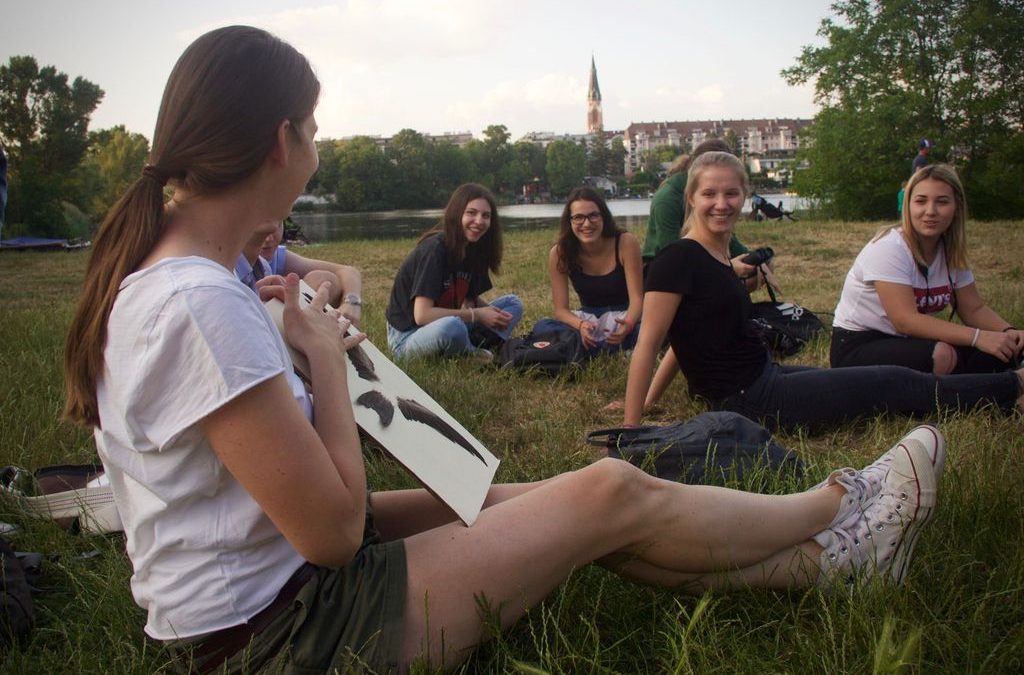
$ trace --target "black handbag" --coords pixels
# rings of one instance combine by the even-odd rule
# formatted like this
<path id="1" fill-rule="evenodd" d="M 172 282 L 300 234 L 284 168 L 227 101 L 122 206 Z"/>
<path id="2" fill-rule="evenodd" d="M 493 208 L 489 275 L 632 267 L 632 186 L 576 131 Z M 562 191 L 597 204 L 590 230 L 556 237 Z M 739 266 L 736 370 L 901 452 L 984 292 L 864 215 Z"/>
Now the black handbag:
<path id="1" fill-rule="evenodd" d="M 803 476 L 804 464 L 797 454 L 778 445 L 768 430 L 738 413 L 716 410 L 698 415 L 685 422 L 664 426 L 601 429 L 587 434 L 587 443 L 608 448 L 608 456 L 623 459 L 663 479 L 688 483 L 722 485 L 729 480 L 740 480 L 756 467 L 763 468 L 761 476 L 769 472 L 785 472 L 797 476 Z"/>
<path id="2" fill-rule="evenodd" d="M 812 339 L 825 328 L 822 322 L 812 311 L 794 303 L 779 303 L 770 285 L 766 287 L 772 300 L 751 303 L 750 317 L 768 348 L 779 358 L 795 355 Z"/>

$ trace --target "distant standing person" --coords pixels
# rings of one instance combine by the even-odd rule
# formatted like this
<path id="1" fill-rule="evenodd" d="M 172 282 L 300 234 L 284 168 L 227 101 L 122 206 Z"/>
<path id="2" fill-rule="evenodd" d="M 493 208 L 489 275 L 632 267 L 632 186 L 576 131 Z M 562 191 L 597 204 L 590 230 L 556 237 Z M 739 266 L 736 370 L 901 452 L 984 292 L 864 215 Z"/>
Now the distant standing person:
<path id="1" fill-rule="evenodd" d="M 454 191 L 438 224 L 426 232 L 401 265 L 395 278 L 386 312 L 388 343 L 396 357 L 435 354 L 471 354 L 482 360 L 492 360 L 493 354 L 487 350 L 478 348 L 470 341 L 469 331 L 473 324 L 479 323 L 507 340 L 524 313 L 522 303 L 516 295 L 504 295 L 487 304 L 480 296 L 492 288 L 489 272 L 499 272 L 503 251 L 500 223 L 493 195 L 483 186 L 467 182 Z"/>
<path id="2" fill-rule="evenodd" d="M 908 196 L 901 223 L 881 230 L 858 255 L 846 278 L 834 318 L 830 358 L 832 367 L 879 365 L 897 365 L 935 374 L 996 372 L 1009 368 L 1024 349 L 1024 334 L 989 307 L 981 296 L 967 262 L 966 239 L 966 195 L 955 169 L 948 164 L 931 164 L 916 172 L 907 185 Z M 938 317 L 948 306 L 960 316 L 963 326 Z"/>
<path id="3" fill-rule="evenodd" d="M 922 139 L 919 144 L 919 153 L 913 158 L 911 176 L 920 169 L 928 165 L 930 162 L 929 154 L 931 148 L 935 145 L 928 139 Z"/>

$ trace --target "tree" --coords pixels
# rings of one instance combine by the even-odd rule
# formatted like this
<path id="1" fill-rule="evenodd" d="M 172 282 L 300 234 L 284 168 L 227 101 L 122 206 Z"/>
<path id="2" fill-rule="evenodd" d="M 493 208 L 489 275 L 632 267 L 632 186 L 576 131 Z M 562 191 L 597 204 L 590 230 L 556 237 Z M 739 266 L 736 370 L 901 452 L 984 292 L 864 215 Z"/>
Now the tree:
<path id="1" fill-rule="evenodd" d="M 392 138 L 387 151 L 387 156 L 394 166 L 394 172 L 398 179 L 392 192 L 395 208 L 413 208 L 431 205 L 434 196 L 434 192 L 427 159 L 427 144 L 422 134 L 412 129 L 402 129 Z"/>
<path id="2" fill-rule="evenodd" d="M 10 157 L 10 201 L 8 221 L 21 224 L 22 231 L 45 236 L 62 236 L 66 227 L 60 203 L 66 194 L 70 179 L 88 147 L 89 142 L 87 130 L 90 117 L 105 93 L 96 85 L 78 76 L 69 86 L 67 75 L 50 66 L 40 68 L 32 56 L 13 56 L 6 65 L 0 66 L 0 137 Z"/>
<path id="3" fill-rule="evenodd" d="M 334 189 L 337 204 L 344 210 L 353 211 L 380 210 L 392 208 L 394 202 L 393 189 L 396 181 L 394 167 L 372 138 L 360 136 L 350 139 L 337 142 L 336 169 L 337 182 Z"/>
<path id="4" fill-rule="evenodd" d="M 427 150 L 427 161 L 432 183 L 432 197 L 429 205 L 436 206 L 445 204 L 453 191 L 461 184 L 471 180 L 473 173 L 473 166 L 467 154 L 454 144 L 444 142 L 428 145 Z"/>
<path id="5" fill-rule="evenodd" d="M 89 133 L 90 146 L 78 169 L 78 184 L 79 202 L 93 221 L 98 221 L 135 180 L 140 177 L 149 153 L 149 143 L 144 135 L 128 132 L 122 124 L 114 127 Z"/>
<path id="6" fill-rule="evenodd" d="M 586 171 L 586 152 L 582 146 L 567 140 L 556 140 L 547 147 L 546 154 L 546 171 L 551 192 L 558 195 L 565 195 L 572 189 L 581 184 Z"/>
<path id="7" fill-rule="evenodd" d="M 588 137 L 587 146 L 587 160 L 586 165 L 587 175 L 594 176 L 607 176 L 610 153 L 601 134 L 593 134 Z"/>
<path id="8" fill-rule="evenodd" d="M 609 150 L 608 161 L 607 174 L 611 176 L 623 176 L 626 172 L 625 164 L 626 150 L 621 136 L 617 136 L 612 139 Z"/>
<path id="9" fill-rule="evenodd" d="M 918 140 L 926 137 L 938 143 L 932 157 L 956 162 L 966 183 L 972 211 L 982 216 L 1024 214 L 1024 199 L 1019 190 L 1004 191 L 1021 169 L 1019 140 L 1024 122 L 1024 58 L 1019 45 L 1024 41 L 1024 2 L 991 0 L 840 0 L 831 6 L 836 18 L 824 18 L 817 33 L 828 41 L 825 47 L 805 47 L 795 65 L 782 73 L 792 85 L 815 81 L 815 100 L 823 107 L 805 136 L 800 155 L 811 167 L 796 174 L 797 191 L 822 202 L 831 214 L 844 219 L 894 216 L 895 196 L 901 182 L 907 178 Z"/>

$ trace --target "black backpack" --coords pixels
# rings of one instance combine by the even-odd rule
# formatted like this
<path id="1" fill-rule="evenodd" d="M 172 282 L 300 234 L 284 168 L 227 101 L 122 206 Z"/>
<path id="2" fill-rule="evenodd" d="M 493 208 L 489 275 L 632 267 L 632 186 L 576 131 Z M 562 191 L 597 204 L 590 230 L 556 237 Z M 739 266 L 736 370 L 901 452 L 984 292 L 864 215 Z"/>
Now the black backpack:
<path id="1" fill-rule="evenodd" d="M 779 358 L 795 355 L 816 335 L 824 330 L 823 322 L 811 311 L 794 303 L 779 303 L 770 285 L 766 287 L 772 300 L 752 303 L 750 317 L 766 346 Z"/>
<path id="2" fill-rule="evenodd" d="M 585 361 L 587 357 L 586 351 L 579 333 L 568 328 L 542 333 L 531 332 L 524 336 L 511 338 L 502 346 L 499 357 L 501 367 L 510 368 L 523 372 L 532 372 L 550 375 L 556 375 L 568 369 L 579 368 Z"/>
<path id="3" fill-rule="evenodd" d="M 685 422 L 664 426 L 602 429 L 587 435 L 587 443 L 608 448 L 608 456 L 623 459 L 661 478 L 693 484 L 721 485 L 730 478 L 740 479 L 755 466 L 771 471 L 783 470 L 799 476 L 804 473 L 804 464 L 796 453 L 779 446 L 768 430 L 738 413 L 726 411 L 701 413 Z"/>
<path id="4" fill-rule="evenodd" d="M 30 591 L 31 587 L 20 559 L 6 540 L 0 537 L 0 586 L 0 647 L 6 647 L 29 633 L 34 623 L 34 609 Z"/>

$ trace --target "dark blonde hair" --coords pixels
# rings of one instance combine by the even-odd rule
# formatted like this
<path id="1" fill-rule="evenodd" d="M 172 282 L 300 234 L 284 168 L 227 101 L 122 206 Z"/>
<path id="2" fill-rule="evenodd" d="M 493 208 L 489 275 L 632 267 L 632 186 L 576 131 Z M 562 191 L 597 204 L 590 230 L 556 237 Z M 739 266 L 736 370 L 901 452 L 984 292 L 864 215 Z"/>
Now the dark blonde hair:
<path id="1" fill-rule="evenodd" d="M 492 193 L 485 186 L 475 183 L 465 183 L 456 188 L 453 192 L 438 223 L 421 236 L 418 243 L 438 233 L 442 234 L 451 267 L 457 267 L 466 260 L 471 271 L 482 272 L 488 269 L 494 273 L 499 273 L 503 255 L 503 247 L 501 227 L 495 200 Z M 487 231 L 476 243 L 471 243 L 466 239 L 462 224 L 462 218 L 469 203 L 480 198 L 487 200 L 491 210 L 491 221 Z"/>
<path id="2" fill-rule="evenodd" d="M 751 193 L 749 179 L 745 167 L 739 158 L 729 152 L 717 151 L 710 151 L 702 154 L 694 159 L 689 169 L 684 199 L 685 203 L 685 213 L 683 231 L 688 231 L 691 226 L 690 220 L 692 213 L 691 200 L 697 189 L 700 173 L 712 167 L 722 167 L 732 169 L 736 174 L 740 181 L 744 197 Z"/>
<path id="3" fill-rule="evenodd" d="M 906 185 L 900 223 L 896 226 L 883 228 L 875 240 L 891 229 L 899 228 L 918 265 L 927 266 L 920 241 L 911 221 L 910 210 L 914 190 L 923 180 L 932 179 L 945 183 L 951 187 L 954 197 L 956 208 L 950 227 L 940 236 L 948 269 L 969 270 L 967 257 L 966 230 L 967 207 L 965 191 L 955 167 L 948 164 L 938 163 L 925 166 L 916 171 Z"/>
<path id="4" fill-rule="evenodd" d="M 107 323 L 122 280 L 139 266 L 161 237 L 164 224 L 164 184 L 169 183 L 195 194 L 214 194 L 249 177 L 262 166 L 272 146 L 280 123 L 288 119 L 293 128 L 313 114 L 319 94 L 319 83 L 305 57 L 288 44 L 265 31 L 251 27 L 231 26 L 209 32 L 196 39 L 180 57 L 169 77 L 158 114 L 149 164 L 131 187 L 109 211 L 94 238 L 80 300 L 68 334 L 65 353 L 66 418 L 91 426 L 100 426 L 95 384 L 102 371 Z"/>

